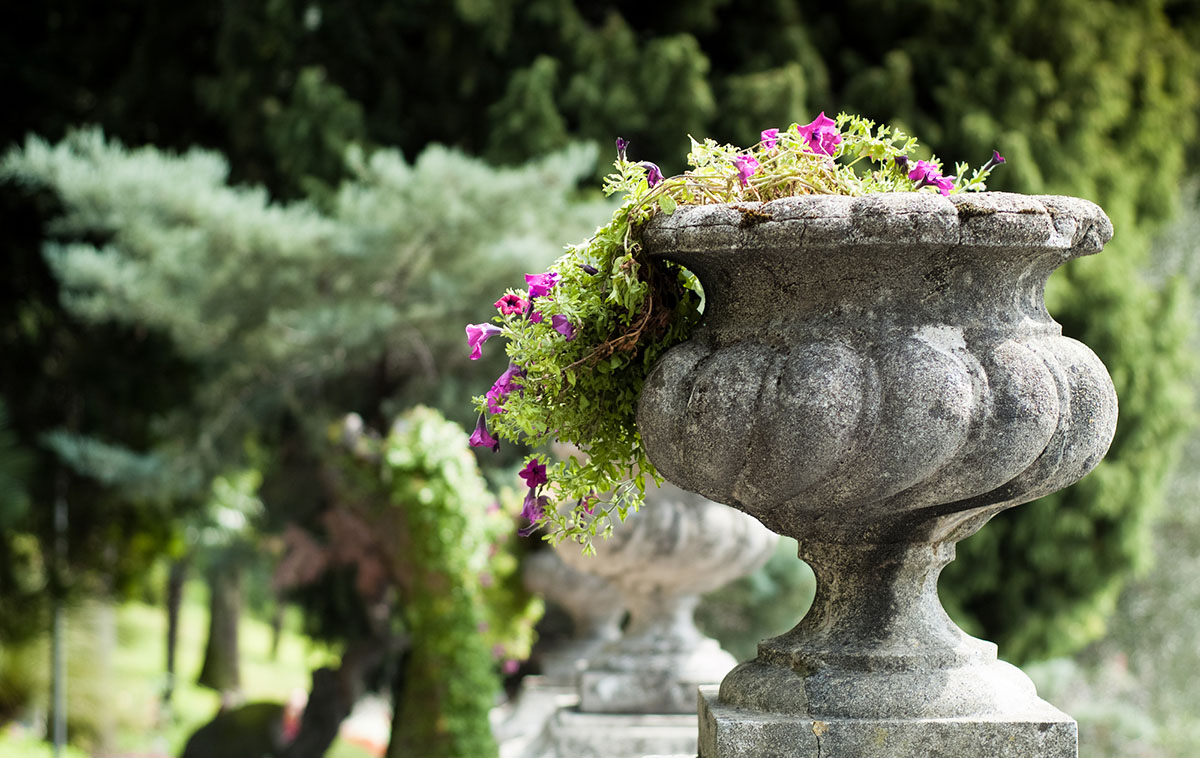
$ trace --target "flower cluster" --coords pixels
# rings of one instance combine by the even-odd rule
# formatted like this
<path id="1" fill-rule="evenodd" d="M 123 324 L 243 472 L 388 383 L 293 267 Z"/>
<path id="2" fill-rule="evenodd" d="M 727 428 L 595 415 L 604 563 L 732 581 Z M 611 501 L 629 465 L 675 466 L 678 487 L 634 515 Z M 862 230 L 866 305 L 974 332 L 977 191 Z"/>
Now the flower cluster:
<path id="1" fill-rule="evenodd" d="M 486 393 L 474 399 L 480 417 L 470 444 L 498 450 L 500 438 L 535 446 L 560 441 L 576 446 L 582 453 L 553 464 L 544 455 L 530 455 L 520 473 L 528 488 L 522 515 L 529 522 L 523 533 L 545 526 L 551 539 L 574 538 L 589 550 L 591 539 L 612 530 L 613 522 L 640 504 L 646 477 L 659 478 L 645 455 L 636 426 L 636 405 L 646 376 L 663 351 L 685 339 L 699 319 L 703 300 L 696 278 L 675 263 L 648 261 L 639 242 L 642 228 L 655 213 L 672 213 L 678 205 L 768 200 L 815 193 L 855 195 L 896 191 L 954 192 L 985 189 L 984 179 L 1005 160 L 997 153 L 968 179 L 965 163 L 948 176 L 935 156 L 909 162 L 918 142 L 900 131 L 843 113 L 833 120 L 822 113 L 809 124 L 762 130 L 759 143 L 749 149 L 692 140 L 688 172 L 667 178 L 656 163 L 628 159 L 629 142 L 618 138 L 615 171 L 605 179 L 605 193 L 625 195 L 612 220 L 587 241 L 572 247 L 546 272 L 526 275 L 524 289 L 510 289 L 493 304 L 497 312 L 490 322 L 465 327 L 472 359 L 478 359 L 489 339 L 503 335 L 510 365 Z"/>

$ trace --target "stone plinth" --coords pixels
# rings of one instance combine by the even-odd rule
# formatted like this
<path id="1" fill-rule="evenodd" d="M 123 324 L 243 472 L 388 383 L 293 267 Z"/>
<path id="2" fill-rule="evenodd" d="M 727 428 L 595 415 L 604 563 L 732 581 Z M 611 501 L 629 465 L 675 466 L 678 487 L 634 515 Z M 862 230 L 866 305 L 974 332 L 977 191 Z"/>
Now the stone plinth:
<path id="1" fill-rule="evenodd" d="M 535 748 L 540 752 L 530 753 L 541 758 L 641 758 L 649 754 L 674 753 L 686 752 L 694 757 L 697 743 L 697 722 L 695 714 L 612 714 L 582 713 L 574 709 L 559 709 L 550 720 Z"/>
<path id="2" fill-rule="evenodd" d="M 1077 733 L 1075 720 L 1043 701 L 1026 712 L 1013 712 L 1001 717 L 976 717 L 929 719 L 814 719 L 756 711 L 721 704 L 716 687 L 701 687 L 700 692 L 699 758 L 894 758 L 899 755 L 914 758 L 1074 758 L 1077 754 Z"/>

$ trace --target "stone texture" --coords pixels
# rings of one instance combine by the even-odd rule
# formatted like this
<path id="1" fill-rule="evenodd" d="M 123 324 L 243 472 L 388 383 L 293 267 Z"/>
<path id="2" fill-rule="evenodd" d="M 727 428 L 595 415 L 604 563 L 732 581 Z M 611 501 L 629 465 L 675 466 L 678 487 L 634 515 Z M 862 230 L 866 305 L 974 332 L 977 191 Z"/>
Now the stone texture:
<path id="1" fill-rule="evenodd" d="M 793 716 L 787 717 L 737 708 L 719 702 L 714 688 L 701 688 L 699 758 L 893 758 L 897 756 L 928 758 L 1074 758 L 1077 754 L 1077 733 L 1075 720 L 1045 703 L 1030 710 L 993 718 L 984 717 L 935 719 L 867 720 L 836 718 L 826 720 Z"/>
<path id="2" fill-rule="evenodd" d="M 595 543 L 597 554 L 593 557 L 582 556 L 576 546 L 564 543 L 557 550 L 564 561 L 582 571 L 595 573 L 620 589 L 630 616 L 623 636 L 592 654 L 579 680 L 580 710 L 589 713 L 695 713 L 695 694 L 697 685 L 718 683 L 737 662 L 695 627 L 693 615 L 699 596 L 758 569 L 771 555 L 777 536 L 746 515 L 668 484 L 659 489 L 647 491 L 647 505 L 616 528 L 610 538 Z"/>
<path id="3" fill-rule="evenodd" d="M 547 685 L 577 686 L 580 672 L 585 669 L 590 658 L 606 645 L 621 637 L 620 625 L 625 613 L 625 604 L 620 592 L 614 585 L 597 575 L 576 569 L 562 560 L 554 550 L 544 550 L 525 557 L 522 572 L 523 583 L 528 590 L 542 596 L 565 611 L 573 623 L 572 637 L 540 652 L 539 661 L 543 679 Z M 573 549 L 565 545 L 559 549 Z"/>
<path id="4" fill-rule="evenodd" d="M 580 713 L 571 709 L 561 709 L 551 718 L 540 740 L 527 756 L 571 758 L 642 758 L 648 754 L 686 752 L 696 756 L 697 734 L 696 715 L 617 714 Z"/>
<path id="5" fill-rule="evenodd" d="M 913 744 L 948 745 L 946 755 L 991 755 L 992 738 L 1005 733 L 1031 751 L 1048 706 L 1021 672 L 996 660 L 995 646 L 965 635 L 947 617 L 936 596 L 937 577 L 957 543 L 1000 511 L 1068 486 L 1093 468 L 1109 447 L 1116 423 L 1117 401 L 1105 367 L 1086 346 L 1066 338 L 1045 309 L 1042 294 L 1049 273 L 1069 259 L 1098 252 L 1112 235 L 1111 223 L 1095 204 L 1071 198 L 986 193 L 945 198 L 927 192 L 853 198 L 816 196 L 734 205 L 684 208 L 653 220 L 643 237 L 647 254 L 681 263 L 698 276 L 707 294 L 704 321 L 689 341 L 667 352 L 647 380 L 638 414 L 643 444 L 661 474 L 682 487 L 750 513 L 773 530 L 796 538 L 819 583 L 813 608 L 793 631 L 760 645 L 758 659 L 738 667 L 723 682 L 709 714 L 729 713 L 743 736 L 758 730 L 790 736 L 759 753 L 738 752 L 715 736 L 705 755 L 816 755 L 796 738 L 796 724 L 829 723 L 844 755 L 908 756 Z M 852 752 L 871 728 L 905 735 L 868 754 Z M 1073 755 L 1058 736 L 1044 755 Z"/>
<path id="6" fill-rule="evenodd" d="M 547 723 L 559 710 L 571 709 L 578 705 L 578 693 L 575 686 L 553 682 L 542 676 L 525 676 L 522 681 L 520 690 L 515 698 L 493 709 L 490 714 L 491 730 L 498 744 L 500 758 L 541 758 L 545 755 L 539 745 Z"/>

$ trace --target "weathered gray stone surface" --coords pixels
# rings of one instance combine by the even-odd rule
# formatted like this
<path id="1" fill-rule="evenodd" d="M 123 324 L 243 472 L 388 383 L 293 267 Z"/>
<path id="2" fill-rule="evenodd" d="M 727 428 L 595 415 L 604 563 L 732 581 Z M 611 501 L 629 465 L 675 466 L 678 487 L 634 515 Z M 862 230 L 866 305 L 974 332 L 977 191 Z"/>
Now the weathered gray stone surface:
<path id="1" fill-rule="evenodd" d="M 988 193 L 944 198 L 932 193 L 905 193 L 857 198 L 816 196 L 725 206 L 685 208 L 651 223 L 643 240 L 648 254 L 682 263 L 699 277 L 706 293 L 706 318 L 691 340 L 667 352 L 648 379 L 639 410 L 639 427 L 649 456 L 664 476 L 687 489 L 738 508 L 800 542 L 800 554 L 818 574 L 814 607 L 793 631 L 761 644 L 758 658 L 729 674 L 709 712 L 729 709 L 747 730 L 784 730 L 815 721 L 839 725 L 832 735 L 859 734 L 867 723 L 927 744 L 947 744 L 945 755 L 986 755 L 991 734 L 1025 740 L 1031 715 L 1049 712 L 1023 673 L 996 660 L 995 646 L 964 635 L 946 616 L 936 596 L 937 577 L 957 543 L 998 512 L 1068 486 L 1092 469 L 1107 450 L 1116 424 L 1117 401 L 1105 368 L 1086 346 L 1064 337 L 1042 303 L 1046 277 L 1071 258 L 1098 252 L 1113 233 L 1107 217 L 1092 203 L 1071 198 Z M 816 755 L 793 740 L 792 752 L 734 753 L 718 739 L 706 755 Z M 897 737 L 869 756 L 912 756 Z M 1061 740 L 1033 755 L 1064 755 Z"/>
<path id="2" fill-rule="evenodd" d="M 589 659 L 598 651 L 621 636 L 620 625 L 625 613 L 625 603 L 618 588 L 598 575 L 579 570 L 564 562 L 554 550 L 544 550 L 528 556 L 523 561 L 522 576 L 525 587 L 563 609 L 572 620 L 573 636 L 541 652 L 540 661 L 542 676 L 547 685 L 577 686 L 579 674 L 586 666 Z M 564 544 L 559 549 L 567 550 L 579 548 Z"/>
<path id="3" fill-rule="evenodd" d="M 1075 720 L 1044 702 L 1029 710 L 992 718 L 983 717 L 932 719 L 823 719 L 762 713 L 719 703 L 715 688 L 701 688 L 699 758 L 893 758 L 900 755 L 909 758 L 1074 758 L 1077 754 L 1077 733 Z"/>
<path id="4" fill-rule="evenodd" d="M 689 752 L 696 756 L 697 723 L 695 714 L 615 714 L 581 713 L 572 709 L 561 709 L 554 714 L 530 756 L 562 758 L 642 758 L 648 754 Z"/>
<path id="5" fill-rule="evenodd" d="M 668 484 L 658 490 L 648 490 L 646 506 L 618 526 L 610 538 L 597 542 L 595 557 L 582 556 L 576 546 L 564 545 L 558 551 L 563 560 L 582 571 L 595 573 L 619 588 L 631 615 L 623 636 L 593 653 L 580 677 L 580 710 L 589 713 L 695 713 L 695 693 L 698 685 L 718 683 L 737 662 L 696 628 L 692 615 L 700 595 L 754 571 L 768 559 L 778 538 L 753 518 Z"/>

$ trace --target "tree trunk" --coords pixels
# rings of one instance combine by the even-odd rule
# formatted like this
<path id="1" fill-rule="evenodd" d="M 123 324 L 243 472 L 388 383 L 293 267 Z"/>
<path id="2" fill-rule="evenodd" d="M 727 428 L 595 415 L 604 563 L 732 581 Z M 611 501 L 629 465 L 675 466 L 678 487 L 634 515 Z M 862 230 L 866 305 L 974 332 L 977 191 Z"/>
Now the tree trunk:
<path id="1" fill-rule="evenodd" d="M 209 633 L 202 668 L 197 682 L 223 693 L 235 693 L 240 690 L 240 680 L 238 646 L 238 628 L 241 606 L 241 569 L 228 560 L 216 562 L 209 570 L 210 598 L 210 618 Z"/>
<path id="2" fill-rule="evenodd" d="M 278 659 L 278 654 L 281 638 L 285 606 L 280 592 L 275 594 L 275 602 L 270 622 L 271 632 L 272 633 L 270 651 L 270 659 L 274 661 Z"/>
<path id="3" fill-rule="evenodd" d="M 373 639 L 360 641 L 344 654 L 338 671 L 323 667 L 313 672 L 313 684 L 298 731 L 294 738 L 280 754 L 280 758 L 321 758 L 337 736 L 341 724 L 353 709 L 364 688 L 363 681 L 368 672 L 377 665 L 389 648 L 398 644 L 407 644 L 402 640 L 388 641 Z"/>
<path id="4" fill-rule="evenodd" d="M 167 626 L 166 653 L 166 681 L 162 698 L 164 704 L 169 705 L 173 696 L 176 669 L 175 664 L 178 639 L 179 621 L 183 590 L 186 580 L 189 559 L 183 558 L 171 562 L 167 579 L 166 596 Z"/>

